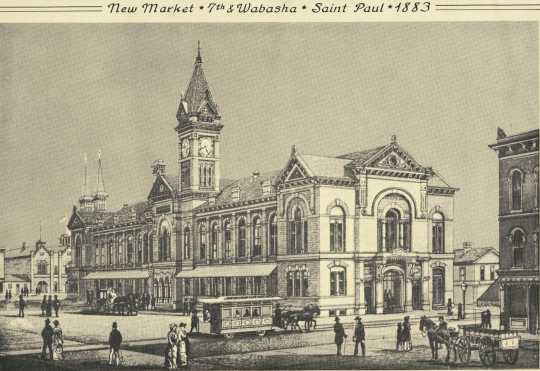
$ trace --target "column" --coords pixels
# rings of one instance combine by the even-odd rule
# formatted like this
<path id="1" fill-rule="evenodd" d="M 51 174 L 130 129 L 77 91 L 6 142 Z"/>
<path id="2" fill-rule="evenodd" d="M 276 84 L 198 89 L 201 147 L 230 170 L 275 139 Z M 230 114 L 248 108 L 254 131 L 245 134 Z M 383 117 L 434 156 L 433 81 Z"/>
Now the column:
<path id="1" fill-rule="evenodd" d="M 224 254 L 223 249 L 224 234 L 223 223 L 223 218 L 221 214 L 219 216 L 218 234 L 217 239 L 217 255 L 218 263 L 221 264 L 223 263 L 223 258 Z"/>
<path id="2" fill-rule="evenodd" d="M 268 232 L 268 226 L 269 220 L 267 220 L 267 213 L 266 209 L 263 209 L 262 213 L 261 224 L 262 228 L 261 229 L 261 244 L 263 261 L 265 262 L 267 261 L 268 253 L 268 241 L 269 237 Z"/>
<path id="3" fill-rule="evenodd" d="M 412 292 L 413 288 L 412 281 L 412 277 L 407 277 L 406 280 L 406 287 L 405 292 L 406 296 L 405 301 L 405 311 L 407 312 L 412 311 L 413 308 L 412 303 Z"/>
<path id="4" fill-rule="evenodd" d="M 246 249 L 247 261 L 250 262 L 252 261 L 253 252 L 252 239 L 253 234 L 252 227 L 252 215 L 250 211 L 248 211 L 246 217 Z"/>
<path id="5" fill-rule="evenodd" d="M 429 266 L 429 262 L 427 261 L 423 261 L 422 264 L 422 309 L 425 310 L 429 310 L 430 308 L 429 286 L 429 282 L 431 278 L 430 273 Z"/>
<path id="6" fill-rule="evenodd" d="M 211 227 L 209 221 L 210 220 L 209 217 L 206 217 L 205 221 L 206 227 L 206 264 L 210 264 L 211 249 L 212 249 L 210 238 L 211 230 L 210 232 Z"/>
<path id="7" fill-rule="evenodd" d="M 359 261 L 356 263 L 355 288 L 355 303 L 356 309 L 358 314 L 366 314 L 366 309 L 364 283 L 364 261 Z"/>
<path id="8" fill-rule="evenodd" d="M 402 220 L 400 220 L 398 224 L 399 228 L 398 229 L 398 233 L 399 237 L 398 238 L 399 244 L 398 248 L 404 248 L 404 237 L 403 239 L 404 234 L 403 232 L 404 228 L 404 224 Z"/>
<path id="9" fill-rule="evenodd" d="M 382 236 L 380 236 L 382 243 L 382 252 L 385 252 L 386 250 L 386 222 L 384 219 L 381 221 L 382 225 L 381 232 L 382 230 Z"/>
<path id="10" fill-rule="evenodd" d="M 382 314 L 384 310 L 384 300 L 383 281 L 383 277 L 378 277 L 376 281 L 376 313 L 378 314 Z"/>
<path id="11" fill-rule="evenodd" d="M 237 250 L 237 225 L 236 214 L 232 212 L 231 219 L 231 247 L 232 261 L 234 264 L 237 260 L 237 255 L 238 257 Z"/>
<path id="12" fill-rule="evenodd" d="M 54 291 L 54 253 L 51 253 L 50 258 L 50 266 L 49 277 L 50 283 L 49 288 L 50 286 L 49 293 L 55 292 Z"/>

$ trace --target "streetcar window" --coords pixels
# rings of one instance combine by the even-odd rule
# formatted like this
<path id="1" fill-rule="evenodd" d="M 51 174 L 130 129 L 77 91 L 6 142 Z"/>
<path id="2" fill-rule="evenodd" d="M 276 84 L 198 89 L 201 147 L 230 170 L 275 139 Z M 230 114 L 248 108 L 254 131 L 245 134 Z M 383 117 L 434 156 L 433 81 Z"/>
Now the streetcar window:
<path id="1" fill-rule="evenodd" d="M 243 318 L 244 317 L 249 317 L 251 316 L 250 309 L 251 308 L 246 308 L 244 312 Z"/>
<path id="2" fill-rule="evenodd" d="M 255 317 L 259 317 L 260 315 L 260 308 L 258 307 L 253 307 L 252 316 Z"/>
<path id="3" fill-rule="evenodd" d="M 223 315 L 222 313 L 223 318 L 230 318 L 232 315 L 232 310 L 230 309 L 223 309 L 222 311 Z"/>
<path id="4" fill-rule="evenodd" d="M 241 313 L 239 308 L 236 308 L 235 311 L 235 318 L 239 318 L 241 317 Z"/>

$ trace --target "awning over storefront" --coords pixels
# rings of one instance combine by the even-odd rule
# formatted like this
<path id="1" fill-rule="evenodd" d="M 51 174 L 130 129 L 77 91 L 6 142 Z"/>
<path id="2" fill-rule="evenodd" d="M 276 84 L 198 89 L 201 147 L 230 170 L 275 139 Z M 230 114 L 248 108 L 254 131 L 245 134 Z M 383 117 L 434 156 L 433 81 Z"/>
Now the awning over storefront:
<path id="1" fill-rule="evenodd" d="M 149 278 L 149 272 L 140 270 L 119 270 L 117 271 L 102 271 L 92 272 L 81 279 L 86 280 L 98 280 L 127 279 L 144 279 Z"/>
<path id="2" fill-rule="evenodd" d="M 477 300 L 477 306 L 500 306 L 500 292 L 498 279 L 497 278 L 486 290 Z"/>
<path id="3" fill-rule="evenodd" d="M 192 270 L 181 271 L 175 276 L 178 278 L 197 278 L 220 277 L 244 277 L 265 276 L 269 276 L 276 268 L 278 264 L 228 264 L 226 265 L 200 266 Z"/>

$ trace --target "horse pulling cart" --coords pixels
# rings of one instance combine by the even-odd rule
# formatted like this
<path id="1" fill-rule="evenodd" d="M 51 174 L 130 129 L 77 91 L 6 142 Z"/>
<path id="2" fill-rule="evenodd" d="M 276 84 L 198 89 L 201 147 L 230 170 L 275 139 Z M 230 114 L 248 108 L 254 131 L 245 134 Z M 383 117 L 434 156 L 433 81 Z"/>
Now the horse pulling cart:
<path id="1" fill-rule="evenodd" d="M 463 335 L 457 337 L 454 343 L 454 350 L 457 357 L 459 357 L 460 361 L 466 364 L 470 361 L 471 350 L 478 350 L 480 360 L 484 366 L 489 367 L 495 364 L 497 357 L 497 352 L 502 353 L 504 361 L 509 364 L 514 364 L 518 361 L 520 337 L 516 332 L 502 330 L 481 328 L 479 325 L 464 325 L 458 327 L 463 330 Z"/>

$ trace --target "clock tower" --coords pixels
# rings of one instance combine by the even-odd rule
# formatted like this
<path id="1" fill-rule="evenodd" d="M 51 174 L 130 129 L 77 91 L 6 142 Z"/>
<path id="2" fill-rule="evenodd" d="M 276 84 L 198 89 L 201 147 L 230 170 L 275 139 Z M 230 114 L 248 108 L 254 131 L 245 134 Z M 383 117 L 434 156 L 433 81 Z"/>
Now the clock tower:
<path id="1" fill-rule="evenodd" d="M 199 45 L 192 76 L 187 88 L 186 93 L 181 96 L 177 114 L 178 123 L 176 130 L 178 137 L 179 173 L 180 196 L 184 199 L 202 202 L 215 195 L 219 190 L 219 150 L 220 134 L 223 127 L 220 122 L 220 117 L 217 106 L 214 101 L 202 67 L 202 59 Z M 195 202 L 195 208 L 199 202 Z"/>

